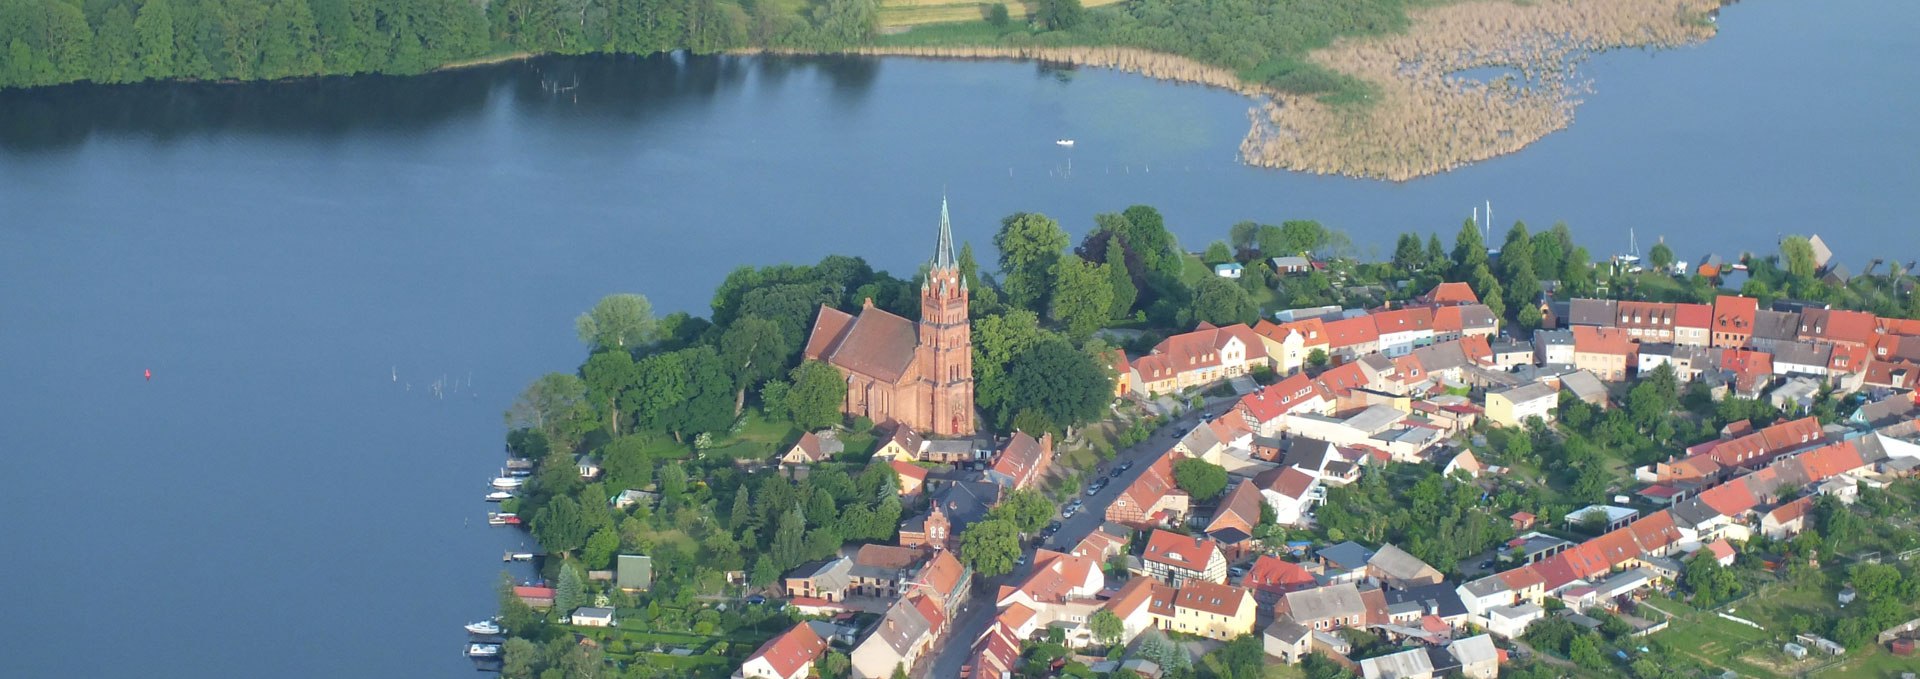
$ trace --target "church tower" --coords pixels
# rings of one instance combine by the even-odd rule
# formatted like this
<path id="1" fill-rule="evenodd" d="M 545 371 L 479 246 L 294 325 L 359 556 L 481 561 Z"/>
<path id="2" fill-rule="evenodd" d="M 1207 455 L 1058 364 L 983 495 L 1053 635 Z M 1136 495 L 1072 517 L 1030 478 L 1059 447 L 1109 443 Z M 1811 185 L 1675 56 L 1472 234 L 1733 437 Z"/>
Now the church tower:
<path id="1" fill-rule="evenodd" d="M 974 385 L 968 305 L 969 291 L 954 255 L 947 205 L 943 196 L 938 242 L 921 291 L 921 309 L 916 350 L 916 360 L 921 378 L 920 403 L 926 416 L 921 421 L 932 423 L 928 433 L 935 436 L 969 436 L 975 433 Z"/>

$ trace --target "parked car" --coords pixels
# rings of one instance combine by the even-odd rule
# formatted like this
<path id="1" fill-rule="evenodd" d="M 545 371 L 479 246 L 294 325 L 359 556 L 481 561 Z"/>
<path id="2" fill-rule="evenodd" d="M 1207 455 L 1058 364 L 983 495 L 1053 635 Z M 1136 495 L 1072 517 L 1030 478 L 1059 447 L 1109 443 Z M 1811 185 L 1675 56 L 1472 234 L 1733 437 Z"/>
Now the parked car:
<path id="1" fill-rule="evenodd" d="M 1248 568 L 1245 566 L 1233 566 L 1228 569 L 1229 575 L 1236 578 L 1243 576 L 1248 572 Z"/>
<path id="2" fill-rule="evenodd" d="M 1118 465 L 1117 469 L 1122 472 L 1126 471 L 1131 468 L 1134 464 L 1130 461 L 1123 461 Z"/>
<path id="3" fill-rule="evenodd" d="M 1062 511 L 1063 518 L 1071 518 L 1078 513 L 1078 507 L 1070 506 Z"/>
<path id="4" fill-rule="evenodd" d="M 1085 494 L 1090 497 L 1098 494 L 1106 485 L 1104 481 L 1096 482 L 1088 486 Z"/>

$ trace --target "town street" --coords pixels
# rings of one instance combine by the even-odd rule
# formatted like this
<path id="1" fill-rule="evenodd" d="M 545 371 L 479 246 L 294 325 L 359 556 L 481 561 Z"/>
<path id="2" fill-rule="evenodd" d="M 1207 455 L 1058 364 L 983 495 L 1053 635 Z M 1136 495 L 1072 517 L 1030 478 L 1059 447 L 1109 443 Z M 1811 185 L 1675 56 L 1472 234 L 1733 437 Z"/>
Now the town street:
<path id="1" fill-rule="evenodd" d="M 1109 470 L 1124 462 L 1132 466 L 1116 478 L 1108 479 L 1106 487 L 1092 497 L 1081 495 L 1085 503 L 1075 516 L 1061 520 L 1062 528 L 1045 543 L 1061 549 L 1071 548 L 1104 522 L 1106 509 L 1119 494 L 1145 471 L 1149 462 L 1175 445 L 1186 431 L 1199 423 L 1203 412 L 1196 410 L 1173 419 L 1159 427 L 1147 440 L 1122 450 L 1106 465 Z M 942 679 L 956 678 L 970 655 L 973 643 L 986 632 L 997 612 L 992 599 L 999 586 L 1016 583 L 1027 574 L 1028 565 L 1021 565 L 1012 573 L 995 578 L 978 580 L 969 605 L 951 624 L 946 638 L 929 660 L 923 659 L 922 664 L 931 663 L 931 674 L 925 675 Z M 1209 409 L 1224 409 L 1235 397 L 1208 402 Z M 1029 565 L 1035 548 L 1029 547 L 1024 550 Z"/>

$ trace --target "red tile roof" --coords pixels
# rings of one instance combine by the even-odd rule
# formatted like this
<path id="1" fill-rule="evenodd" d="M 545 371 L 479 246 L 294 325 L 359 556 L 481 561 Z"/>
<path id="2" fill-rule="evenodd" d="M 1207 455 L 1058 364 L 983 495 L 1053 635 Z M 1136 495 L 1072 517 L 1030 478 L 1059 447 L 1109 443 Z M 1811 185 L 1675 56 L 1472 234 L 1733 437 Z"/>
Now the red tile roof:
<path id="1" fill-rule="evenodd" d="M 1420 307 L 1413 307 L 1375 313 L 1370 315 L 1374 322 L 1378 334 L 1383 335 L 1402 332 L 1431 331 L 1434 327 L 1434 313 L 1431 309 Z"/>
<path id="2" fill-rule="evenodd" d="M 1204 572 L 1218 549 L 1213 541 L 1202 537 L 1189 536 L 1157 529 L 1151 534 L 1143 556 L 1144 560 L 1163 564 L 1193 572 Z"/>
<path id="3" fill-rule="evenodd" d="M 1717 297 L 1713 307 L 1714 321 L 1712 327 L 1713 332 L 1728 332 L 1738 334 L 1751 334 L 1758 309 L 1758 300 L 1746 297 L 1721 295 Z"/>
<path id="4" fill-rule="evenodd" d="M 920 483 L 924 483 L 929 473 L 928 469 L 911 463 L 896 459 L 890 459 L 889 466 L 903 479 L 910 479 Z"/>
<path id="5" fill-rule="evenodd" d="M 1184 583 L 1177 591 L 1175 598 L 1176 606 L 1230 618 L 1238 615 L 1247 598 L 1247 591 L 1238 587 L 1195 580 L 1191 580 Z"/>
<path id="6" fill-rule="evenodd" d="M 1711 327 L 1713 316 L 1713 307 L 1705 304 L 1683 303 L 1674 304 L 1674 326 L 1679 327 L 1704 329 Z"/>
<path id="7" fill-rule="evenodd" d="M 1532 564 L 1503 572 L 1498 574 L 1502 581 L 1510 590 L 1519 591 L 1532 587 L 1545 585 L 1545 578 Z"/>
<path id="8" fill-rule="evenodd" d="M 1587 545 L 1592 545 L 1599 553 L 1609 568 L 1620 565 L 1640 557 L 1642 552 L 1632 530 L 1627 527 L 1622 527 L 1589 541 Z"/>
<path id="9" fill-rule="evenodd" d="M 1323 393 L 1316 383 L 1304 373 L 1297 373 L 1274 384 L 1265 387 L 1240 399 L 1237 406 L 1255 421 L 1260 423 L 1271 422 Z"/>
<path id="10" fill-rule="evenodd" d="M 1664 548 L 1679 541 L 1680 534 L 1670 514 L 1663 510 L 1639 518 L 1628 526 L 1642 550 L 1650 552 Z"/>
<path id="11" fill-rule="evenodd" d="M 1876 317 L 1868 313 L 1857 311 L 1821 309 L 1808 309 L 1803 312 L 1800 337 L 1838 343 L 1845 343 L 1864 346 L 1873 342 L 1877 334 L 1878 326 Z"/>
<path id="12" fill-rule="evenodd" d="M 855 374 L 867 376 L 884 383 L 897 383 L 910 373 L 918 341 L 917 326 L 913 321 L 869 305 L 839 332 L 843 324 L 837 318 L 846 314 L 823 306 L 817 319 L 813 333 L 808 342 L 809 352 L 806 358 L 825 361 Z"/>
<path id="13" fill-rule="evenodd" d="M 1810 496 L 1797 499 L 1782 505 L 1769 512 L 1767 516 L 1771 518 L 1777 523 L 1788 523 L 1806 516 L 1810 510 L 1813 498 Z"/>
<path id="14" fill-rule="evenodd" d="M 1626 331 L 1615 328 L 1605 328 L 1581 325 L 1572 327 L 1575 351 L 1581 353 L 1629 356 L 1637 354 L 1637 345 Z"/>
<path id="15" fill-rule="evenodd" d="M 1242 584 L 1254 590 L 1282 594 L 1287 592 L 1316 586 L 1316 581 L 1312 574 L 1298 564 L 1270 555 L 1262 555 L 1254 563 L 1242 580 Z"/>
<path id="16" fill-rule="evenodd" d="M 1047 466 L 1051 453 L 1052 443 L 1051 434 L 1044 434 L 1041 439 L 1036 439 L 1027 433 L 1016 431 L 1007 445 L 993 461 L 991 470 L 1009 478 L 1014 488 L 1024 488 L 1030 486 Z"/>
<path id="17" fill-rule="evenodd" d="M 1463 282 L 1442 282 L 1416 300 L 1422 303 L 1437 305 L 1479 304 L 1479 299 L 1470 286 Z"/>
<path id="18" fill-rule="evenodd" d="M 817 660 L 827 647 L 827 642 L 815 633 L 808 622 L 803 621 L 766 642 L 749 656 L 747 662 L 763 657 L 776 673 L 783 677 L 794 676 L 803 668 Z"/>
<path id="19" fill-rule="evenodd" d="M 1372 317 L 1357 317 L 1355 318 L 1326 322 L 1324 326 L 1331 347 L 1337 349 L 1377 342 L 1380 335 Z"/>
<path id="20" fill-rule="evenodd" d="M 1742 478 L 1715 487 L 1700 494 L 1698 499 L 1723 516 L 1734 517 L 1754 508 L 1759 502 Z"/>
<path id="21" fill-rule="evenodd" d="M 1337 397 L 1348 395 L 1354 389 L 1363 388 L 1368 385 L 1368 380 L 1359 363 L 1355 362 L 1342 365 L 1324 372 L 1319 376 L 1317 383 L 1324 391 Z"/>
<path id="22" fill-rule="evenodd" d="M 1284 342 L 1290 334 L 1300 333 L 1303 346 L 1324 346 L 1328 344 L 1329 339 L 1323 318 L 1310 318 L 1283 324 L 1279 324 L 1265 320 L 1259 321 L 1253 328 L 1255 334 L 1279 342 Z"/>

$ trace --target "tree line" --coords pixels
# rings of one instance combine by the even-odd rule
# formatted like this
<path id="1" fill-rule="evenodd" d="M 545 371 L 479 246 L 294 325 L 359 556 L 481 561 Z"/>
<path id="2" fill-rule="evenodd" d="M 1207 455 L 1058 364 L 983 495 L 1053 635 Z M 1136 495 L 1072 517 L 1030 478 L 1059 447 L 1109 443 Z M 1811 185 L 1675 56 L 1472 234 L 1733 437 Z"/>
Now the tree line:
<path id="1" fill-rule="evenodd" d="M 506 52 L 647 54 L 683 49 L 706 53 L 747 45 L 828 48 L 862 41 L 874 31 L 876 0 L 820 0 L 795 11 L 778 4 L 725 0 L 383 0 L 0 0 L 0 88 L 46 86 L 73 82 L 126 83 L 150 80 L 271 80 L 321 75 L 418 74 L 452 63 Z"/>

